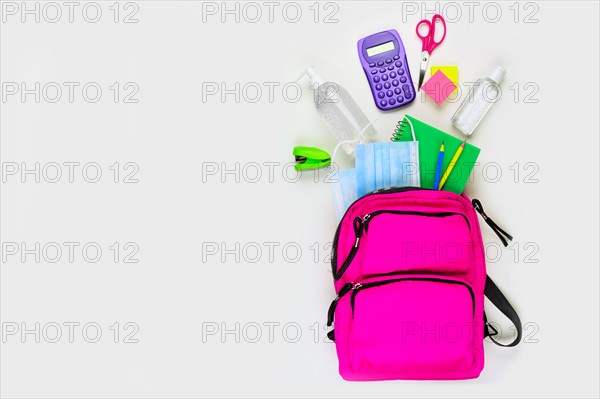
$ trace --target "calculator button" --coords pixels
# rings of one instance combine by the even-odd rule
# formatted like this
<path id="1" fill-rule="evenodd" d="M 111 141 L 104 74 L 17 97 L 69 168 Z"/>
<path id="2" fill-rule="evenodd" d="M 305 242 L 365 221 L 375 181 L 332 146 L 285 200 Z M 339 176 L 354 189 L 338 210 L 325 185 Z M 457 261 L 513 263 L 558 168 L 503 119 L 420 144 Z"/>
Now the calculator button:
<path id="1" fill-rule="evenodd" d="M 394 60 L 398 60 L 400 57 L 397 55 L 396 54 L 393 58 Z"/>
<path id="2" fill-rule="evenodd" d="M 385 94 L 383 92 L 379 92 L 378 95 L 379 98 L 381 99 L 385 97 Z"/>
<path id="3" fill-rule="evenodd" d="M 386 93 L 388 97 L 392 97 L 394 93 L 393 92 L 392 90 L 388 90 Z"/>
<path id="4" fill-rule="evenodd" d="M 393 98 L 391 98 L 390 100 L 389 98 L 389 103 L 390 105 L 394 105 L 396 102 L 397 101 Z"/>
<path id="5" fill-rule="evenodd" d="M 388 76 L 387 74 L 383 74 L 381 77 L 381 78 L 383 81 L 387 81 L 388 80 Z"/>
<path id="6" fill-rule="evenodd" d="M 403 90 L 406 91 L 410 91 L 410 86 L 408 84 L 404 84 L 402 87 Z"/>
<path id="7" fill-rule="evenodd" d="M 384 87 L 387 89 L 389 89 L 391 86 L 390 82 L 385 82 Z"/>
<path id="8" fill-rule="evenodd" d="M 406 83 L 407 79 L 405 76 L 401 76 L 403 77 L 400 77 L 400 81 L 403 83 Z"/>
<path id="9" fill-rule="evenodd" d="M 397 86 L 399 85 L 399 81 L 397 80 L 393 80 L 392 83 L 392 85 L 396 87 Z"/>
<path id="10" fill-rule="evenodd" d="M 392 72 L 389 74 L 390 78 L 394 79 L 395 78 L 396 78 L 397 75 L 396 72 Z"/>
<path id="11" fill-rule="evenodd" d="M 374 63 L 370 63 L 369 66 L 370 67 L 372 68 L 376 66 L 376 64 Z"/>
<path id="12" fill-rule="evenodd" d="M 386 68 L 383 68 L 379 69 L 379 72 L 383 73 L 386 72 Z"/>
<path id="13" fill-rule="evenodd" d="M 394 90 L 395 94 L 399 95 L 403 93 L 402 92 L 400 88 L 395 88 Z"/>
<path id="14" fill-rule="evenodd" d="M 387 105 L 387 101 L 386 100 L 382 100 L 380 103 L 381 106 L 384 107 Z"/>
<path id="15" fill-rule="evenodd" d="M 383 66 L 384 64 L 384 62 L 382 61 L 380 61 L 376 64 L 379 66 Z"/>
<path id="16" fill-rule="evenodd" d="M 400 61 L 396 61 L 395 64 L 395 66 L 399 68 L 400 67 L 402 66 L 402 62 Z"/>
<path id="17" fill-rule="evenodd" d="M 385 63 L 386 62 L 388 64 L 392 63 L 392 59 L 386 59 Z"/>
<path id="18" fill-rule="evenodd" d="M 402 103 L 404 100 L 404 98 L 400 96 L 399 96 L 395 99 L 399 102 L 397 103 Z"/>
<path id="19" fill-rule="evenodd" d="M 377 83 L 380 81 L 380 77 L 379 76 L 375 76 L 373 79 L 374 82 Z"/>
<path id="20" fill-rule="evenodd" d="M 377 72 L 377 69 L 372 69 L 371 72 L 372 75 L 377 74 L 378 70 Z"/>
<path id="21" fill-rule="evenodd" d="M 406 98 L 406 99 L 410 99 L 412 96 L 413 95 L 409 92 L 405 92 L 405 94 L 404 94 Z"/>
<path id="22" fill-rule="evenodd" d="M 377 89 L 375 90 L 380 90 L 382 89 L 382 85 L 380 84 L 376 84 L 375 88 Z"/>
<path id="23" fill-rule="evenodd" d="M 392 69 L 393 71 L 394 67 L 392 64 L 390 67 L 389 65 L 387 69 L 391 71 Z"/>
<path id="24" fill-rule="evenodd" d="M 400 75 L 404 75 L 405 72 L 404 69 L 400 69 L 402 68 L 398 69 L 398 74 Z"/>

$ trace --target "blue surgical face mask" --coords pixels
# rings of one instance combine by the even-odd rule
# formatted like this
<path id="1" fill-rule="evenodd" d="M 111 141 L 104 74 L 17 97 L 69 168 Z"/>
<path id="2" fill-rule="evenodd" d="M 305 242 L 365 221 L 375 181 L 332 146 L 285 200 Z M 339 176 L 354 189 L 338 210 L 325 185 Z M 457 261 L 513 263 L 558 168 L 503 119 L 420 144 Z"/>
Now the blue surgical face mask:
<path id="1" fill-rule="evenodd" d="M 356 145 L 356 163 L 357 193 L 359 197 L 378 189 L 393 187 L 420 186 L 420 182 L 418 154 L 418 142 L 414 141 L 408 142 L 395 142 L 360 144 Z"/>
<path id="2" fill-rule="evenodd" d="M 410 142 L 395 142 L 360 144 L 356 145 L 356 168 L 344 170 L 333 173 L 330 177 L 331 185 L 334 201 L 334 205 L 338 219 L 341 219 L 348 207 L 357 199 L 375 190 L 392 187 L 420 186 L 418 142 L 412 141 Z"/>
<path id="3" fill-rule="evenodd" d="M 331 174 L 328 179 L 331 189 L 333 197 L 334 206 L 338 219 L 341 219 L 347 209 L 358 197 L 356 187 L 356 168 L 338 171 Z"/>

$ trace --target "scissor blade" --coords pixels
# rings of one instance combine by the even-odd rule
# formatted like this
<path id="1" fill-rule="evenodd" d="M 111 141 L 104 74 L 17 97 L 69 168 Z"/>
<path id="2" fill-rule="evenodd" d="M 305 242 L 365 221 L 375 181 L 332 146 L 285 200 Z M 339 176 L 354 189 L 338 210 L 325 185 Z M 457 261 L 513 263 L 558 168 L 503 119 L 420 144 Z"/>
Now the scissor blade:
<path id="1" fill-rule="evenodd" d="M 425 74 L 426 72 L 430 54 L 426 51 L 423 51 L 421 55 L 420 69 L 419 78 L 418 90 L 419 92 L 421 88 L 423 83 Z"/>

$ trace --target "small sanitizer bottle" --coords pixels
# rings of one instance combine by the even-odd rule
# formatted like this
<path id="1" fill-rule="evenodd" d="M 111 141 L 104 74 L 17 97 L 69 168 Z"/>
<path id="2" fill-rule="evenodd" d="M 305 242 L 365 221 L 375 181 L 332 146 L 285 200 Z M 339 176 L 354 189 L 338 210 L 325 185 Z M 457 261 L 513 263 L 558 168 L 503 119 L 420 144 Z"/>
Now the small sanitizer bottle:
<path id="1" fill-rule="evenodd" d="M 505 69 L 497 65 L 488 77 L 482 78 L 477 81 L 469 94 L 464 100 L 454 115 L 451 120 L 453 126 L 468 136 L 471 135 L 490 108 L 500 97 L 501 93 L 500 85 L 504 78 L 506 73 Z"/>
<path id="2" fill-rule="evenodd" d="M 312 89 L 315 90 L 315 108 L 324 120 L 333 134 L 347 154 L 354 158 L 354 150 L 357 142 L 373 142 L 376 138 L 376 132 L 370 124 L 369 120 L 356 102 L 345 89 L 339 84 L 328 81 L 311 66 L 306 69 L 305 74 L 309 77 Z"/>

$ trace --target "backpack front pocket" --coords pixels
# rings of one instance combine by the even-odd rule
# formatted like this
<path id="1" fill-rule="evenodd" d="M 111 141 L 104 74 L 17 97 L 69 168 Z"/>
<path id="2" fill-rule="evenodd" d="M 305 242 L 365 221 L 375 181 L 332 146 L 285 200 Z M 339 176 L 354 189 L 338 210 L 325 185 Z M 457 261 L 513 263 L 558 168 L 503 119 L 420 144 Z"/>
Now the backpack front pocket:
<path id="1" fill-rule="evenodd" d="M 350 298 L 343 302 L 351 309 L 337 309 L 342 312 L 347 335 L 339 343 L 347 347 L 344 353 L 347 361 L 339 366 L 343 377 L 351 380 L 408 378 L 406 379 L 468 378 L 475 377 L 479 372 L 476 367 L 474 338 L 476 328 L 483 328 L 475 324 L 475 294 L 471 286 L 463 281 L 436 277 L 415 277 L 411 276 L 356 284 L 344 295 Z"/>
<path id="2" fill-rule="evenodd" d="M 379 210 L 354 219 L 355 244 L 336 273 L 336 278 L 340 279 L 347 270 L 352 270 L 345 280 L 354 280 L 358 277 L 364 277 L 399 272 L 413 272 L 458 273 L 466 271 L 470 267 L 474 254 L 471 227 L 467 216 L 459 212 L 427 212 L 403 210 Z"/>

